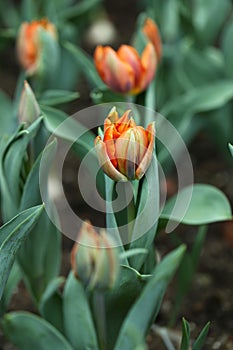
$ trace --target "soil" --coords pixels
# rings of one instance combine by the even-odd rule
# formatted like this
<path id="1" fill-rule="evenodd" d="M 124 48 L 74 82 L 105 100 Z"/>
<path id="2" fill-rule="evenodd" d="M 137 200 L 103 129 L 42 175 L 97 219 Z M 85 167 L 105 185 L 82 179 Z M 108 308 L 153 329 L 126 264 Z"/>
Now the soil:
<path id="1" fill-rule="evenodd" d="M 187 295 L 185 296 L 175 323 L 171 329 L 171 334 L 178 339 L 180 335 L 183 316 L 191 323 L 191 334 L 195 338 L 207 322 L 212 321 L 204 350 L 229 350 L 233 348 L 233 222 L 213 224 L 209 226 L 199 265 Z M 231 182 L 233 175 L 233 168 L 218 151 L 205 133 L 201 132 L 194 140 L 189 148 L 194 168 L 195 182 L 212 184 L 224 191 L 233 205 L 233 188 Z M 106 9 L 118 32 L 118 42 L 129 42 L 135 23 L 138 11 L 135 5 L 135 0 L 128 1 L 105 1 Z M 12 95 L 15 84 L 15 74 L 18 68 L 4 56 L 5 65 L 0 72 L 0 81 L 3 89 Z M 174 301 L 175 282 L 173 282 L 167 292 L 160 312 L 156 322 L 159 327 L 167 327 Z M 28 310 L 34 312 L 35 310 L 30 298 L 22 283 L 21 283 L 14 295 L 9 310 Z M 155 245 L 162 256 L 173 249 L 172 235 L 160 234 L 156 239 Z M 195 228 L 180 225 L 176 232 L 179 238 L 191 248 L 196 232 Z M 73 242 L 63 237 L 63 251 L 62 274 L 66 275 L 69 270 L 69 255 Z M 166 348 L 160 337 L 151 330 L 147 340 L 150 350 L 165 350 Z M 85 218 L 93 217 L 93 213 L 76 197 L 71 199 L 72 205 Z M 78 108 L 87 106 L 90 102 L 86 85 L 84 81 L 78 88 L 82 86 L 83 92 L 78 104 Z M 67 193 L 72 193 L 72 183 L 76 178 L 75 168 L 68 165 Z M 0 329 L 0 350 L 11 350 L 16 349 L 4 339 Z M 77 106 L 76 102 L 72 108 L 76 112 Z M 103 218 L 99 217 L 94 219 L 102 222 Z M 174 184 L 172 175 L 169 183 Z M 13 65 L 14 69 L 10 69 Z"/>

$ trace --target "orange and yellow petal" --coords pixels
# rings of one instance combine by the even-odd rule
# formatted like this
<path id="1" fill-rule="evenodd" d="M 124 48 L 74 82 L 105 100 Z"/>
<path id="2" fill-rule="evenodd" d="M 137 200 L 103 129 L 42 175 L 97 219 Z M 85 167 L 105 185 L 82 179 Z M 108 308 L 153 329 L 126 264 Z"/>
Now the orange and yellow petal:
<path id="1" fill-rule="evenodd" d="M 97 138 L 95 140 L 95 144 L 96 150 L 100 165 L 105 173 L 111 178 L 116 181 L 127 181 L 127 178 L 114 167 L 108 155 L 106 146 L 99 136 L 97 136 Z"/>
<path id="2" fill-rule="evenodd" d="M 156 55 L 153 45 L 150 43 L 148 43 L 145 48 L 142 54 L 141 60 L 144 72 L 141 78 L 140 85 L 141 90 L 144 90 L 150 83 L 153 79 L 155 74 L 157 64 Z"/>
<path id="3" fill-rule="evenodd" d="M 156 24 L 151 18 L 147 18 L 145 21 L 143 28 L 143 32 L 153 45 L 155 49 L 157 57 L 157 60 L 160 61 L 162 54 L 162 46 L 161 42 L 160 35 L 158 28 Z"/>
<path id="4" fill-rule="evenodd" d="M 142 69 L 140 57 L 136 49 L 131 46 L 127 45 L 121 45 L 117 52 L 119 58 L 123 61 L 128 63 L 132 68 L 134 72 L 134 85 L 137 85 L 140 80 L 141 75 L 142 73 Z"/>

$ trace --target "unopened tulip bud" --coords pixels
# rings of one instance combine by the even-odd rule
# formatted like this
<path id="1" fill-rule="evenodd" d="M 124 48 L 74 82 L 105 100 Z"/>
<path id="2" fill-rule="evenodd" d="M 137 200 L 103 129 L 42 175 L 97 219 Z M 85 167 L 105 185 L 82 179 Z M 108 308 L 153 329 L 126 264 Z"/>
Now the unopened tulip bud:
<path id="1" fill-rule="evenodd" d="M 18 114 L 18 119 L 20 123 L 25 122 L 29 124 L 33 123 L 40 115 L 41 113 L 40 108 L 38 104 L 34 94 L 29 84 L 25 80 L 23 89 L 19 103 Z"/>
<path id="2" fill-rule="evenodd" d="M 155 22 L 150 18 L 146 18 L 145 22 L 143 26 L 143 32 L 147 38 L 153 45 L 156 52 L 158 62 L 159 61 L 161 60 L 162 52 L 162 46 L 161 42 L 160 35 L 158 28 Z"/>
<path id="3" fill-rule="evenodd" d="M 114 180 L 117 181 L 126 181 L 136 179 L 140 179 L 146 172 L 150 164 L 153 155 L 155 135 L 155 127 L 154 122 L 149 124 L 146 130 L 142 126 L 137 126 L 133 118 L 129 118 L 130 110 L 127 111 L 119 118 L 115 108 L 113 108 L 106 119 L 104 125 L 104 135 L 102 140 L 100 136 L 96 137 L 95 142 L 96 150 L 100 165 L 106 174 Z"/>
<path id="4" fill-rule="evenodd" d="M 19 30 L 17 41 L 17 52 L 19 61 L 21 65 L 26 72 L 26 74 L 30 76 L 36 74 L 41 74 L 45 68 L 45 64 L 49 64 L 51 58 L 54 65 L 56 61 L 56 58 L 53 54 L 53 57 L 44 57 L 48 55 L 48 50 L 57 43 L 57 31 L 55 26 L 50 22 L 46 19 L 44 19 L 31 21 L 30 23 L 26 22 L 22 23 L 22 24 Z"/>
<path id="5" fill-rule="evenodd" d="M 82 226 L 78 238 L 79 242 L 76 243 L 71 252 L 71 265 L 76 277 L 82 282 L 85 287 L 91 290 L 93 289 L 101 291 L 111 289 L 114 285 L 118 275 L 119 263 L 116 248 L 112 248 L 113 242 L 107 234 L 105 230 L 100 230 L 100 234 L 98 234 L 87 220 Z"/>

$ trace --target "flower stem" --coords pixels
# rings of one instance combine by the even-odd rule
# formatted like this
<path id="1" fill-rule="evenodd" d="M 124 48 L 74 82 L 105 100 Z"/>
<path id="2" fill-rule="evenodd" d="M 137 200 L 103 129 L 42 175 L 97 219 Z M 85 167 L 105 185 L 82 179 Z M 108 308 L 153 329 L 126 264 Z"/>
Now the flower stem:
<path id="1" fill-rule="evenodd" d="M 93 297 L 93 309 L 95 317 L 97 331 L 99 342 L 100 350 L 106 350 L 107 348 L 106 328 L 106 321 L 105 304 L 105 300 L 103 292 L 95 291 Z"/>

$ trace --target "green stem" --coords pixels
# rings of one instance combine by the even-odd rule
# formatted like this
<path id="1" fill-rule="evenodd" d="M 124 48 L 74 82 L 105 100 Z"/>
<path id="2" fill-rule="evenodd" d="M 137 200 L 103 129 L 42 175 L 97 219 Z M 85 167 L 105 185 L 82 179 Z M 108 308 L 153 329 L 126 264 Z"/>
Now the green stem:
<path id="1" fill-rule="evenodd" d="M 103 292 L 95 291 L 93 297 L 93 309 L 95 317 L 97 331 L 99 342 L 100 350 L 107 350 L 107 343 L 106 324 L 106 319 L 105 304 L 105 300 Z"/>

